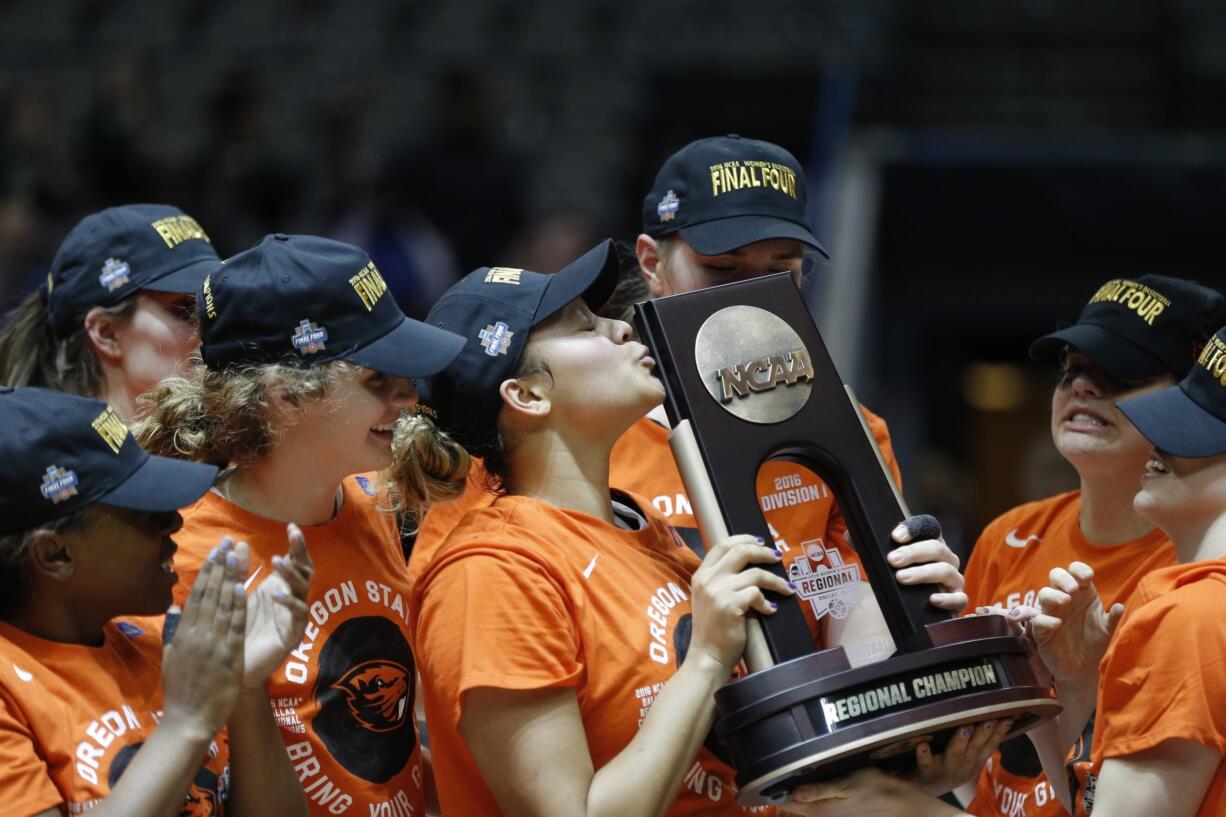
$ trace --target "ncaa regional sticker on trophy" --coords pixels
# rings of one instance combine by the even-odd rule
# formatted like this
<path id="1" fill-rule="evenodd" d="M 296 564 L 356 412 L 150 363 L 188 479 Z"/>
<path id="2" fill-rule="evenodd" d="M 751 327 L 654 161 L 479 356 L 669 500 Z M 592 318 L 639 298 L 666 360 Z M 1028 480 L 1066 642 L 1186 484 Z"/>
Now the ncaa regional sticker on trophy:
<path id="1" fill-rule="evenodd" d="M 763 512 L 816 498 L 837 503 L 851 544 L 831 542 L 820 528 L 789 543 L 793 553 L 786 568 L 771 566 L 798 588 L 795 596 L 770 598 L 780 606 L 773 616 L 750 621 L 745 660 L 750 673 L 717 691 L 716 733 L 736 767 L 740 802 L 748 805 L 783 801 L 796 785 L 839 776 L 867 764 L 898 771 L 914 764 L 914 745 L 925 741 L 939 754 L 957 728 L 984 720 L 1011 719 L 1017 735 L 1060 712 L 1049 679 L 1029 644 L 1000 616 L 953 618 L 928 603 L 932 587 L 899 585 L 885 557 L 895 547 L 890 532 L 909 515 L 897 493 L 859 407 L 839 375 L 791 277 L 781 274 L 648 301 L 637 306 L 639 327 L 665 385 L 673 450 L 707 546 L 731 532 L 773 537 Z M 845 618 L 878 613 L 889 636 L 867 662 L 840 643 L 816 644 L 803 609 L 834 633 Z M 782 477 L 767 496 L 758 496 L 759 473 L 809 474 L 812 479 Z M 940 529 L 931 517 L 915 517 L 912 539 L 935 538 Z"/>

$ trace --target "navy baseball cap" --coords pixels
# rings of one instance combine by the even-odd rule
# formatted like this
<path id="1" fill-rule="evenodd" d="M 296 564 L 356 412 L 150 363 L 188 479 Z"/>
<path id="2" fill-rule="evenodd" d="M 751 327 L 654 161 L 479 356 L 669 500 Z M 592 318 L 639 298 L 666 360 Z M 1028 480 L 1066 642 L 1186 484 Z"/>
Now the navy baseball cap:
<path id="1" fill-rule="evenodd" d="M 473 271 L 450 288 L 431 309 L 426 320 L 433 325 L 464 337 L 464 348 L 451 366 L 425 383 L 421 392 L 422 410 L 430 414 L 438 425 L 471 451 L 478 453 L 488 443 L 502 405 L 499 389 L 501 382 L 513 377 L 520 363 L 530 330 L 581 296 L 593 311 L 599 310 L 609 299 L 617 282 L 619 266 L 613 242 L 607 239 L 551 276 L 516 268 L 484 267 Z"/>
<path id="2" fill-rule="evenodd" d="M 202 282 L 197 298 L 202 340 L 201 356 L 208 367 L 215 370 L 246 364 L 276 363 L 305 367 L 335 360 L 345 360 L 382 373 L 405 378 L 425 377 L 441 370 L 454 360 L 464 346 L 464 338 L 406 317 L 388 291 L 386 283 L 366 252 L 355 246 L 320 237 L 276 234 L 265 237 L 259 244 L 231 258 Z"/>
<path id="3" fill-rule="evenodd" d="M 141 449 L 113 408 L 101 401 L 46 389 L 0 387 L 0 534 L 19 533 L 69 515 L 94 503 L 141 511 L 162 512 L 178 510 L 200 498 L 211 486 L 219 470 L 214 466 L 153 456 Z"/>
<path id="4" fill-rule="evenodd" d="M 806 211 L 807 193 L 802 166 L 790 152 L 769 142 L 747 139 L 734 134 L 695 140 L 666 159 L 643 203 L 643 231 L 654 238 L 678 232 L 701 255 L 719 255 L 752 243 L 769 239 L 795 239 L 818 251 L 825 259 L 830 257 L 809 228 Z"/>
<path id="5" fill-rule="evenodd" d="M 1038 359 L 1056 356 L 1068 345 L 1084 354 L 1096 365 L 1118 380 L 1130 381 L 1145 379 L 1168 373 L 1181 377 L 1188 373 L 1198 351 L 1218 327 L 1226 322 L 1226 300 L 1220 292 L 1192 281 L 1157 275 L 1144 275 L 1134 279 L 1115 279 L 1102 285 L 1083 309 L 1076 323 L 1038 339 L 1030 347 L 1030 357 Z"/>
<path id="6" fill-rule="evenodd" d="M 207 274 L 217 268 L 221 262 L 209 238 L 196 220 L 176 207 L 160 204 L 133 204 L 109 208 L 85 217 L 69 232 L 56 253 L 45 286 L 50 324 L 57 337 L 63 337 L 72 331 L 88 311 L 95 306 L 112 307 L 141 290 L 189 294 L 194 293 Z"/>
<path id="7" fill-rule="evenodd" d="M 1209 340 L 1189 373 L 1177 386 L 1123 401 L 1117 405 L 1144 437 L 1161 451 L 1178 457 L 1197 458 L 1226 454 L 1226 329 L 1221 329 Z"/>

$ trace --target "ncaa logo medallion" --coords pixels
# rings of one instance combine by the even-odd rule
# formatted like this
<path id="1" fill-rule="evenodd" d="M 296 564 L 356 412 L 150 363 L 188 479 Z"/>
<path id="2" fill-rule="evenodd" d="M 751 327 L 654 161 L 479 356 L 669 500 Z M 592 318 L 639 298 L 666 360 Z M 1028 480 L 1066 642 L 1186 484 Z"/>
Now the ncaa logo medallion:
<path id="1" fill-rule="evenodd" d="M 99 283 L 109 291 L 113 291 L 128 283 L 131 268 L 127 262 L 114 258 L 109 258 L 102 267 Z"/>
<path id="2" fill-rule="evenodd" d="M 505 322 L 499 321 L 493 324 L 489 325 L 479 332 L 479 336 L 486 355 L 493 357 L 503 354 L 507 354 L 514 333 Z"/>
<path id="3" fill-rule="evenodd" d="M 291 338 L 292 346 L 304 355 L 318 352 L 326 348 L 325 343 L 329 337 L 325 328 L 318 326 L 313 322 L 304 319 L 299 324 Z"/>
<path id="4" fill-rule="evenodd" d="M 788 568 L 788 579 L 796 585 L 798 595 L 810 603 L 817 621 L 828 614 L 835 619 L 845 619 L 852 608 L 858 606 L 857 592 L 860 581 L 860 570 L 856 564 L 845 565 L 838 549 L 826 549 L 821 538 L 801 543 L 802 553 Z"/>
<path id="5" fill-rule="evenodd" d="M 57 504 L 77 494 L 78 478 L 74 471 L 61 469 L 57 466 L 52 465 L 47 468 L 42 480 L 40 491 L 45 498 L 51 500 L 53 504 Z"/>

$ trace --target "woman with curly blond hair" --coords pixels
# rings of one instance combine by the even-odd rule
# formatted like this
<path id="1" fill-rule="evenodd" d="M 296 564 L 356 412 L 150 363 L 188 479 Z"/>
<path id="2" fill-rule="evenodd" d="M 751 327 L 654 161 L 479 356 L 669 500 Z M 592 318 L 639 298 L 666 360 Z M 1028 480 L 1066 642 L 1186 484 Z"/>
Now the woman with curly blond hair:
<path id="1" fill-rule="evenodd" d="M 204 282 L 197 296 L 203 359 L 180 378 L 170 378 L 147 396 L 153 407 L 136 432 L 150 450 L 226 467 L 215 489 L 186 511 L 180 542 L 181 598 L 220 529 L 249 542 L 254 577 L 267 567 L 283 541 L 286 523 L 301 524 L 316 570 L 305 636 L 267 685 L 286 747 L 313 813 L 423 813 L 430 777 L 423 769 L 414 715 L 415 662 L 410 648 L 405 561 L 390 507 L 412 515 L 428 501 L 457 494 L 468 468 L 468 455 L 423 417 L 401 417 L 418 399 L 410 378 L 432 375 L 450 364 L 464 344 L 460 337 L 404 317 L 375 266 L 361 249 L 325 239 L 277 234 L 233 258 Z"/>

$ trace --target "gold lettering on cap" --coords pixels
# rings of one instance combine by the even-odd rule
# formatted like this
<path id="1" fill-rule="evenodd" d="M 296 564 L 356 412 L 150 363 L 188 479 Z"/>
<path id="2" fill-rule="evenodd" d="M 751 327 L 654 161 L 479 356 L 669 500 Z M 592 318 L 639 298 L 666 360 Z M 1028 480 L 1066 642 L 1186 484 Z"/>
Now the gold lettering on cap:
<path id="1" fill-rule="evenodd" d="M 733 397 L 744 398 L 753 393 L 769 391 L 782 383 L 790 386 L 801 380 L 813 381 L 812 365 L 806 350 L 798 349 L 788 353 L 771 355 L 717 370 L 716 375 L 721 385 L 721 403 L 731 402 Z"/>
<path id="2" fill-rule="evenodd" d="M 211 285 L 211 272 L 205 279 L 202 286 L 202 290 L 204 298 L 206 317 L 213 320 L 217 317 Z"/>
<path id="3" fill-rule="evenodd" d="M 162 237 L 168 248 L 172 249 L 186 241 L 197 239 L 210 243 L 210 239 L 195 219 L 186 215 L 178 215 L 165 218 L 152 222 L 150 226 Z"/>
<path id="4" fill-rule="evenodd" d="M 737 190 L 762 187 L 768 187 L 783 193 L 794 199 L 798 198 L 796 182 L 796 171 L 784 164 L 754 160 L 731 160 L 710 166 L 708 170 L 710 175 L 713 198 Z"/>
<path id="5" fill-rule="evenodd" d="M 1117 279 L 1105 283 L 1087 303 L 1091 304 L 1105 302 L 1118 303 L 1134 313 L 1152 327 L 1156 318 L 1172 304 L 1171 300 L 1153 289 L 1137 282 L 1125 279 Z"/>
<path id="6" fill-rule="evenodd" d="M 1207 370 L 1222 386 L 1226 388 L 1226 344 L 1215 335 L 1211 338 L 1202 351 L 1198 359 L 1198 365 Z"/>
<path id="7" fill-rule="evenodd" d="M 357 274 L 348 280 L 368 311 L 372 311 L 377 301 L 387 290 L 387 285 L 372 260 Z"/>
<path id="8" fill-rule="evenodd" d="M 514 285 L 519 285 L 521 276 L 523 270 L 518 268 L 493 267 L 489 269 L 484 279 L 484 283 L 496 283 Z"/>
<path id="9" fill-rule="evenodd" d="M 113 409 L 108 406 L 91 424 L 93 428 L 107 444 L 114 453 L 118 454 L 129 432 L 127 427 Z"/>

